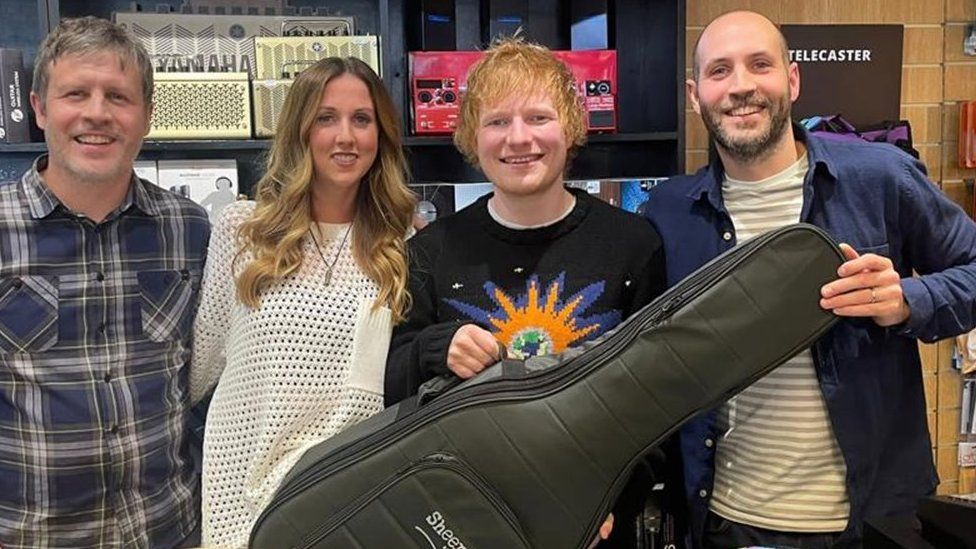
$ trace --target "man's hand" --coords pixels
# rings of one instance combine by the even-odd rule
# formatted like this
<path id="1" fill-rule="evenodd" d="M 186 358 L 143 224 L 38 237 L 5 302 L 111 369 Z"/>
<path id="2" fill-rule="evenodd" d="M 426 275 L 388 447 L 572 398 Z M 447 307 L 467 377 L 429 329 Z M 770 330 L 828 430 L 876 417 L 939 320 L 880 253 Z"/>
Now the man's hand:
<path id="1" fill-rule="evenodd" d="M 463 379 L 471 378 L 488 366 L 502 358 L 503 348 L 490 332 L 474 324 L 466 324 L 456 331 L 447 350 L 447 366 L 454 374 Z"/>
<path id="2" fill-rule="evenodd" d="M 897 325 L 908 319 L 910 315 L 910 309 L 904 298 L 899 275 L 894 269 L 890 259 L 876 254 L 868 254 L 861 256 L 849 245 L 843 243 L 839 245 L 847 260 L 838 269 L 839 279 L 824 285 L 821 289 L 821 307 L 839 316 L 854 317 L 870 317 L 881 327 Z"/>

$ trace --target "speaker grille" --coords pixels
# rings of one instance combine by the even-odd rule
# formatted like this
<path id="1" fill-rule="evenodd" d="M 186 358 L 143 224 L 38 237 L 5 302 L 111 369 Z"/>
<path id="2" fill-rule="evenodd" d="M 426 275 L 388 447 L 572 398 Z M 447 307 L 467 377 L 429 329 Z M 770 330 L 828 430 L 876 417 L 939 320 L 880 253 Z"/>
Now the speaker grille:
<path id="1" fill-rule="evenodd" d="M 256 74 L 259 80 L 292 79 L 306 67 L 325 57 L 355 57 L 367 63 L 376 73 L 381 75 L 378 42 L 377 36 L 358 36 L 354 37 L 293 37 L 271 38 L 267 37 L 255 39 Z"/>
<path id="2" fill-rule="evenodd" d="M 250 93 L 246 73 L 224 74 L 189 73 L 157 74 L 154 90 L 154 107 L 149 138 L 180 139 L 211 138 L 248 138 L 251 134 L 250 107 Z"/>

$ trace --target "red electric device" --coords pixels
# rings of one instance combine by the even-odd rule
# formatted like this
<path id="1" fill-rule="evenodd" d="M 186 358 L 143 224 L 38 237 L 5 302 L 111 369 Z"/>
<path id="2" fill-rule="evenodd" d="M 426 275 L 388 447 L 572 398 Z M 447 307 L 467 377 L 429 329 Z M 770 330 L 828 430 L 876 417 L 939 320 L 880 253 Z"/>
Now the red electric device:
<path id="1" fill-rule="evenodd" d="M 415 135 L 451 135 L 456 128 L 462 100 L 467 88 L 466 81 L 467 74 L 473 64 L 482 58 L 483 53 L 470 51 L 454 52 L 409 52 L 412 93 L 411 114 Z M 584 51 L 553 51 L 554 55 L 568 66 L 576 79 L 577 87 L 587 113 L 587 128 L 590 133 L 604 133 L 616 131 L 616 95 L 617 77 L 616 52 L 612 50 L 588 50 Z"/>

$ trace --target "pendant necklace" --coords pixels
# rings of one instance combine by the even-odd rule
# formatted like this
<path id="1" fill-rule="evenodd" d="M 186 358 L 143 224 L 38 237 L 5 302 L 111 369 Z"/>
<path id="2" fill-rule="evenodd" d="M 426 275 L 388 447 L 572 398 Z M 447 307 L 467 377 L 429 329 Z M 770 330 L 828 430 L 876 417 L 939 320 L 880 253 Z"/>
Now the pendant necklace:
<path id="1" fill-rule="evenodd" d="M 334 268 L 338 261 L 352 228 L 352 224 L 351 221 L 341 242 L 336 251 L 331 263 L 327 260 L 315 235 L 315 227 L 310 227 L 310 231 L 316 250 L 327 268 L 325 276 L 325 286 L 330 284 Z"/>

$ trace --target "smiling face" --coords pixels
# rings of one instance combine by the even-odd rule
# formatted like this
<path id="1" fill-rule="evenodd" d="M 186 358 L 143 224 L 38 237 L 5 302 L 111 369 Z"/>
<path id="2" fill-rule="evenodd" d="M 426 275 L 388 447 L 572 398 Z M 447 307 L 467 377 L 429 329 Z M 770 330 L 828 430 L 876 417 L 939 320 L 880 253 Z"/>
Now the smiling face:
<path id="1" fill-rule="evenodd" d="M 789 128 L 791 103 L 799 96 L 799 73 L 795 63 L 787 64 L 783 40 L 774 25 L 758 14 L 737 12 L 718 18 L 704 30 L 696 50 L 696 78 L 686 82 L 689 99 L 695 111 L 700 114 L 706 127 L 720 149 L 738 161 L 749 162 L 762 158 L 786 140 L 793 140 Z"/>
<path id="2" fill-rule="evenodd" d="M 564 130 L 552 101 L 545 95 L 528 96 L 511 96 L 495 105 L 486 106 L 481 112 L 476 137 L 478 163 L 499 194 L 511 196 L 537 196 L 561 190 L 569 145 Z"/>
<path id="3" fill-rule="evenodd" d="M 317 113 L 309 134 L 309 144 L 312 153 L 314 170 L 313 183 L 328 191 L 343 190 L 357 190 L 360 182 L 377 157 L 379 133 L 375 110 L 367 85 L 355 75 L 345 73 L 327 82 L 320 100 Z"/>
<path id="4" fill-rule="evenodd" d="M 85 183 L 90 184 L 128 184 L 134 160 L 149 129 L 151 107 L 143 98 L 143 81 L 133 62 L 123 62 L 115 52 L 98 52 L 89 54 L 64 56 L 50 64 L 45 98 L 31 93 L 31 104 L 37 114 L 38 126 L 44 129 L 49 153 L 49 163 L 44 177 L 57 184 Z"/>

